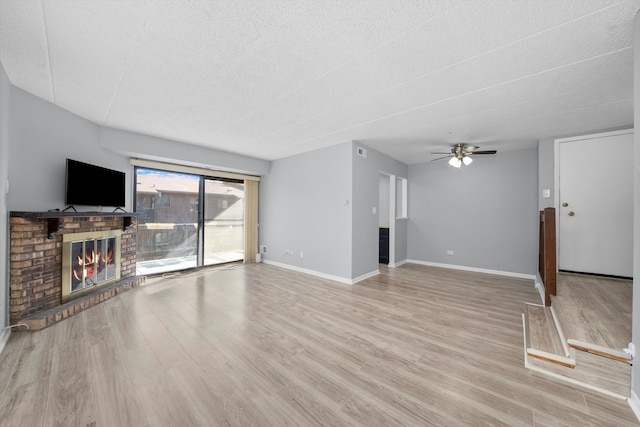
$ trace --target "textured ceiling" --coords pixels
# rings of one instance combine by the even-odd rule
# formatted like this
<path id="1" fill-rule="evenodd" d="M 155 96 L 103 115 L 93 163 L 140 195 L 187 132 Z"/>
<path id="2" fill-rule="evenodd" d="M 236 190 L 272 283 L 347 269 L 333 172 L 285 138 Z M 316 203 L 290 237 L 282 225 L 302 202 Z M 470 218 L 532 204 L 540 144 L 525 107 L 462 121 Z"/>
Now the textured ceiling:
<path id="1" fill-rule="evenodd" d="M 127 1 L 1 0 L 0 5 L 0 59 L 13 85 L 99 124 L 271 160 L 351 140 L 359 141 L 408 164 L 431 160 L 430 152 L 458 142 L 470 142 L 487 149 L 509 150 L 543 138 L 632 125 L 632 25 L 640 0 L 383 0 L 379 1 L 331 0 Z"/>

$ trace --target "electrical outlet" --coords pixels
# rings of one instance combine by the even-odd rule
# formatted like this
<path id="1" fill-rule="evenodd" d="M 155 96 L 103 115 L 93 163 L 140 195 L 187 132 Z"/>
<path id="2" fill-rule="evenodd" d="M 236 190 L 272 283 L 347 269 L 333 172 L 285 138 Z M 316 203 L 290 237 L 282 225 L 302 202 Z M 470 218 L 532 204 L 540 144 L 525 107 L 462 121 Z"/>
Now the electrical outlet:
<path id="1" fill-rule="evenodd" d="M 263 245 L 261 246 L 260 247 L 260 253 L 265 254 L 267 254 L 267 246 Z"/>
<path id="2" fill-rule="evenodd" d="M 303 252 L 301 250 L 300 254 L 300 258 L 303 258 L 304 256 Z"/>
<path id="3" fill-rule="evenodd" d="M 454 250 L 447 250 L 447 255 L 454 255 Z"/>

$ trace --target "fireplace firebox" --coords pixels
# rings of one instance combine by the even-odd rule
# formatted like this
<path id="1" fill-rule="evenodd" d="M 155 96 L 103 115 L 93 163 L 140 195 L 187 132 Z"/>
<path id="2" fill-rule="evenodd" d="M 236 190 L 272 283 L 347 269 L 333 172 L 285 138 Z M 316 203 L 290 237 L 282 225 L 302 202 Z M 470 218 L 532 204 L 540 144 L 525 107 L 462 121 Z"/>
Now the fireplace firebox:
<path id="1" fill-rule="evenodd" d="M 63 261 L 62 274 L 62 302 L 68 302 L 99 286 L 115 282 L 120 279 L 120 230 L 103 231 L 67 234 L 63 235 L 62 257 Z"/>

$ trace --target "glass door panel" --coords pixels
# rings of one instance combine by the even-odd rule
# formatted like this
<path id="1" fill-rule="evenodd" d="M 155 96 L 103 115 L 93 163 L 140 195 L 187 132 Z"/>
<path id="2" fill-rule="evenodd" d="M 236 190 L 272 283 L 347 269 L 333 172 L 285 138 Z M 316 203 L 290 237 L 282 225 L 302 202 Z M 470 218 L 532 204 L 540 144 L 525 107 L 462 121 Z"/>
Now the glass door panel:
<path id="1" fill-rule="evenodd" d="M 141 168 L 136 168 L 136 211 L 145 214 L 138 219 L 137 244 L 137 260 L 136 269 L 138 275 L 154 274 L 197 267 L 199 190 L 200 176 Z"/>
<path id="2" fill-rule="evenodd" d="M 210 265 L 243 260 L 244 256 L 244 182 L 209 179 L 205 179 L 204 192 L 204 265 Z"/>

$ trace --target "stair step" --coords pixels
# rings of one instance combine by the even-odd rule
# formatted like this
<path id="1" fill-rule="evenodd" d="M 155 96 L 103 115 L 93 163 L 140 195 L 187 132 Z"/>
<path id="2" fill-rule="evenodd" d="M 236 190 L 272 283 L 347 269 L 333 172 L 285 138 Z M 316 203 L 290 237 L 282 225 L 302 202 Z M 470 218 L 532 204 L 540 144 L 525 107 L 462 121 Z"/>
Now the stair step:
<path id="1" fill-rule="evenodd" d="M 568 345 L 573 349 L 589 353 L 610 359 L 629 364 L 631 364 L 631 356 L 623 351 L 617 350 L 602 346 L 578 340 L 572 339 L 568 339 Z"/>
<path id="2" fill-rule="evenodd" d="M 526 349 L 528 355 L 572 368 L 575 366 L 575 361 L 569 357 L 569 351 L 566 345 L 561 331 L 558 327 L 553 311 L 548 307 L 532 304 L 525 304 L 525 323 Z"/>
<path id="3" fill-rule="evenodd" d="M 534 357 L 538 359 L 550 362 L 570 368 L 575 368 L 576 363 L 574 359 L 573 359 L 547 352 L 538 350 L 534 348 L 527 348 L 527 355 Z"/>
<path id="4" fill-rule="evenodd" d="M 601 357 L 592 353 L 580 351 L 575 351 L 575 365 L 574 369 L 569 369 L 558 363 L 526 355 L 525 366 L 530 369 L 579 386 L 583 387 L 621 399 L 629 398 L 630 382 L 630 374 L 631 366 L 625 363 L 621 363 L 612 359 Z"/>
<path id="5" fill-rule="evenodd" d="M 583 387 L 621 399 L 629 398 L 631 358 L 624 352 L 576 340 L 567 340 L 564 335 L 563 329 L 553 308 L 532 304 L 526 304 L 522 317 L 523 321 L 525 353 L 525 368 Z"/>

